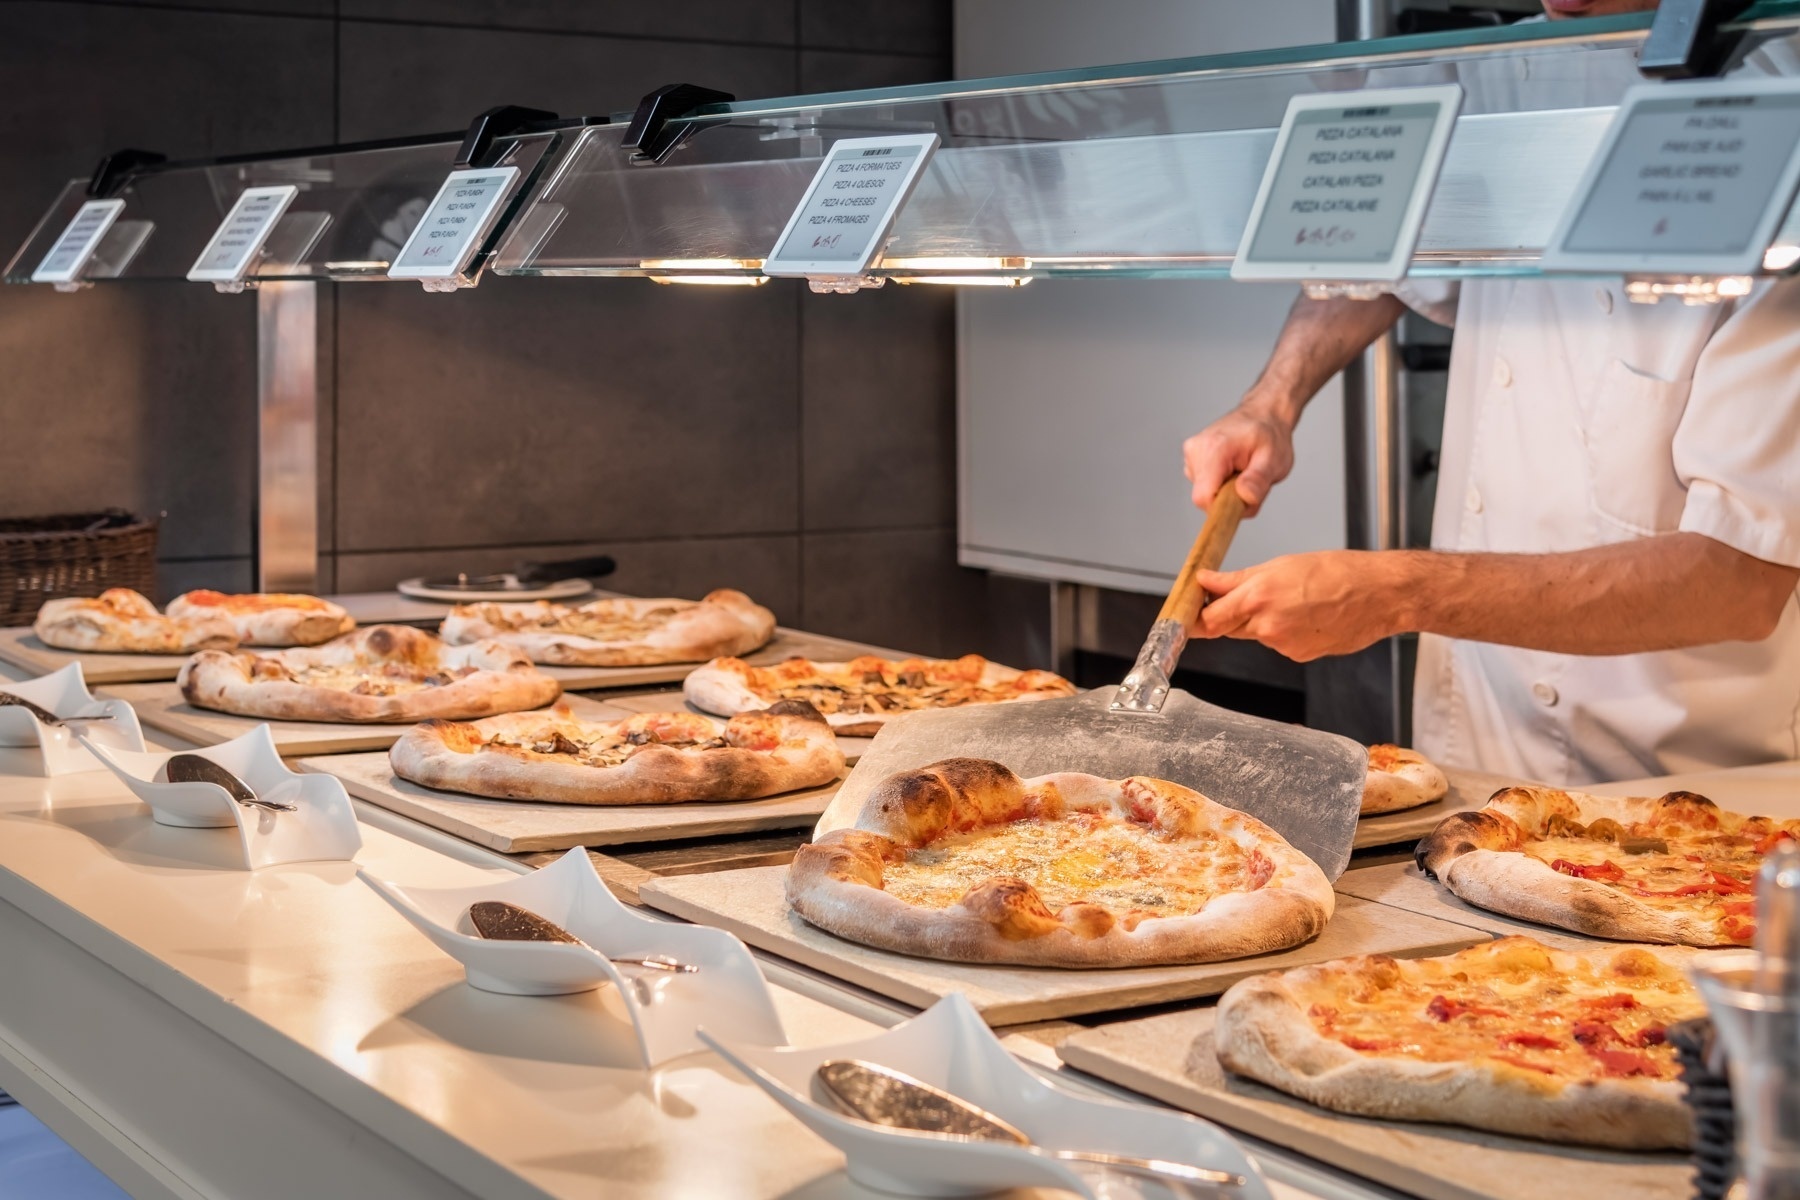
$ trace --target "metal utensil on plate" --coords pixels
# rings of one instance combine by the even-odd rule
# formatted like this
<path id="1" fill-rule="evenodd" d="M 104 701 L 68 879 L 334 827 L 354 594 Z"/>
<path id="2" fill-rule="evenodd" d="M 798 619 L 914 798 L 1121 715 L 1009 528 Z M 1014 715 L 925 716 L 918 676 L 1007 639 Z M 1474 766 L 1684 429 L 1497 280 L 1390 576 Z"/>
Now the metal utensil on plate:
<path id="1" fill-rule="evenodd" d="M 594 949 L 582 939 L 555 923 L 525 908 L 504 901 L 480 901 L 470 906 L 469 917 L 478 934 L 485 939 L 566 943 Z M 626 957 L 603 955 L 613 963 L 638 966 L 668 973 L 693 973 L 701 970 L 697 965 L 683 963 L 665 955 Z"/>
<path id="2" fill-rule="evenodd" d="M 9 692 L 0 691 L 0 708 L 9 706 L 23 708 L 43 724 L 53 726 L 116 719 L 113 713 L 59 717 L 49 710 L 29 700 Z"/>
<path id="3" fill-rule="evenodd" d="M 595 579 L 611 574 L 617 567 L 611 556 L 601 556 L 537 563 L 521 563 L 511 572 L 472 575 L 463 573 L 441 578 L 428 578 L 423 581 L 426 587 L 449 591 L 484 591 L 525 590 L 570 578 Z"/>
<path id="4" fill-rule="evenodd" d="M 171 756 L 165 767 L 165 776 L 169 783 L 196 782 L 210 783 L 221 787 L 233 800 L 242 805 L 274 812 L 298 812 L 298 805 L 261 797 L 233 773 L 219 764 L 196 754 L 182 753 Z"/>
<path id="5" fill-rule="evenodd" d="M 827 1095 L 846 1113 L 873 1124 L 964 1139 L 1017 1145 L 1057 1160 L 1101 1165 L 1167 1182 L 1209 1185 L 1216 1188 L 1241 1187 L 1247 1182 L 1243 1176 L 1177 1162 L 1097 1152 L 1052 1149 L 1036 1145 L 1023 1131 L 972 1103 L 891 1068 L 864 1060 L 840 1059 L 822 1062 L 816 1074 Z"/>

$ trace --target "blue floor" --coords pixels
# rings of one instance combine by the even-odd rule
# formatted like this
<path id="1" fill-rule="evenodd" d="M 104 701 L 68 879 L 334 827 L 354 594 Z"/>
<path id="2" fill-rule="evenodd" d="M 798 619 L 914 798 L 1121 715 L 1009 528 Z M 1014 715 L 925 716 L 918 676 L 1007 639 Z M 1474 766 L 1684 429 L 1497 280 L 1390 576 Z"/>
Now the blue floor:
<path id="1" fill-rule="evenodd" d="M 0 1100 L 0 1200 L 128 1200 L 127 1195 L 21 1106 Z"/>

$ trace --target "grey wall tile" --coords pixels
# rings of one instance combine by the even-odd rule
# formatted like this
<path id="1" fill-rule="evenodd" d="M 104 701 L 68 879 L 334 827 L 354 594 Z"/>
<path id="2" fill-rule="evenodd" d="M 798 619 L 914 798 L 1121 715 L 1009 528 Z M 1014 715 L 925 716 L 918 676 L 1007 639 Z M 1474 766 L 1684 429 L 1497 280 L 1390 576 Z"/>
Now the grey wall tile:
<path id="1" fill-rule="evenodd" d="M 600 115 L 633 108 L 645 93 L 671 82 L 690 82 L 718 88 L 744 98 L 784 95 L 794 91 L 796 76 L 794 51 L 633 39 L 618 39 L 391 24 L 351 22 L 341 25 L 341 134 L 347 141 L 463 128 L 479 112 L 499 104 L 527 105 L 569 115 Z"/>
<path id="2" fill-rule="evenodd" d="M 599 587 L 635 595 L 697 597 L 717 587 L 736 587 L 772 609 L 784 623 L 798 620 L 798 537 L 788 536 L 572 543 L 529 547 L 489 547 L 466 551 L 425 551 L 340 555 L 338 565 L 338 589 L 348 592 L 383 590 L 406 578 L 467 571 L 506 571 L 521 562 L 572 558 L 601 553 L 611 554 L 619 564 L 616 573 L 599 581 Z"/>
<path id="3" fill-rule="evenodd" d="M 187 591 L 205 588 L 230 592 L 251 591 L 255 585 L 255 571 L 253 561 L 248 557 L 161 561 L 157 565 L 157 596 L 152 598 L 159 603 L 165 603 L 175 596 Z"/>
<path id="4" fill-rule="evenodd" d="M 980 650 L 985 643 L 985 574 L 956 566 L 954 532 L 948 528 L 802 535 L 802 623 L 810 631 L 861 640 L 926 655 L 953 656 Z"/>
<path id="5" fill-rule="evenodd" d="M 955 448 L 954 303 L 953 288 L 892 285 L 848 296 L 807 294 L 802 301 L 803 486 L 805 528 L 815 530 L 951 524 L 956 512 Z"/>
<path id="6" fill-rule="evenodd" d="M 952 5 L 950 0 L 900 0 L 896 3 L 851 3 L 844 0 L 800 0 L 800 38 L 802 46 L 900 53 L 948 55 L 952 37 Z"/>
<path id="7" fill-rule="evenodd" d="M 687 0 L 675 4 L 597 3 L 592 0 L 341 0 L 340 15 L 347 20 L 381 19 L 558 32 L 614 34 L 720 42 L 756 42 L 787 45 L 795 40 L 796 23 L 793 5 L 782 0 Z"/>
<path id="8" fill-rule="evenodd" d="M 886 54 L 804 48 L 800 53 L 799 93 L 809 94 L 935 82 L 949 79 L 953 73 L 948 53 L 927 56 Z"/>
<path id="9" fill-rule="evenodd" d="M 331 18 L 336 0 L 103 0 L 107 7 L 167 8 L 267 15 L 282 15 Z M 84 0 L 71 0 L 76 5 Z"/>
<path id="10" fill-rule="evenodd" d="M 339 294 L 338 430 L 339 549 L 364 550 L 794 531 L 797 512 L 797 290 L 790 284 L 747 289 L 661 287 L 642 280 L 491 278 L 474 290 L 448 296 L 382 285 L 346 287 Z"/>

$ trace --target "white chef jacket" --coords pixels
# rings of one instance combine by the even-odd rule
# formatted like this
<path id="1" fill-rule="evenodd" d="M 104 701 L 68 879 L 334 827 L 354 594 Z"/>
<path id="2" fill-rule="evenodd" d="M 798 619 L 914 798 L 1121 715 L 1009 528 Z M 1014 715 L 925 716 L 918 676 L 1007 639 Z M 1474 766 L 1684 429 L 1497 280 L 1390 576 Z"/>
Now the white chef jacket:
<path id="1" fill-rule="evenodd" d="M 1711 307 L 1628 304 L 1616 282 L 1520 280 L 1467 280 L 1460 289 L 1432 543 L 1438 550 L 1542 553 L 1576 550 L 1681 530 L 1701 533 L 1767 561 L 1800 566 L 1800 278 L 1762 285 L 1750 300 Z M 1419 648 L 1414 707 L 1414 745 L 1439 762 L 1568 785 L 1800 757 L 1800 601 L 1790 597 L 1774 635 L 1765 641 L 1620 656 L 1570 656 L 1424 635 Z M 1408 300 L 1442 320 L 1447 306 L 1422 304 L 1416 290 Z"/>

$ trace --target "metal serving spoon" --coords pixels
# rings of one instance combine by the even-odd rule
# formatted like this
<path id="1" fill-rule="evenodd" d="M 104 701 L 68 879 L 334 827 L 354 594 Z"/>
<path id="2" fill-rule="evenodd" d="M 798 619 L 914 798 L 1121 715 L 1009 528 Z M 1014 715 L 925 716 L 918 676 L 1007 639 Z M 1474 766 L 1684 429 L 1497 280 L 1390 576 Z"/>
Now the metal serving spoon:
<path id="1" fill-rule="evenodd" d="M 23 708 L 43 724 L 50 726 L 58 726 L 68 723 L 98 721 L 115 719 L 115 714 L 105 713 L 88 716 L 57 717 L 54 713 L 31 701 L 10 692 L 0 691 L 0 707 L 10 706 Z"/>
<path id="2" fill-rule="evenodd" d="M 1023 1132 L 997 1116 L 965 1100 L 891 1068 L 864 1060 L 826 1060 L 816 1071 L 826 1093 L 845 1112 L 872 1124 L 980 1141 L 1015 1144 L 1056 1160 L 1097 1164 L 1169 1182 L 1227 1187 L 1243 1187 L 1247 1181 L 1241 1175 L 1196 1167 L 1177 1162 L 1104 1153 L 1054 1149 L 1038 1146 Z"/>
<path id="3" fill-rule="evenodd" d="M 470 906 L 468 915 L 478 934 L 485 939 L 566 943 L 594 949 L 584 941 L 559 925 L 529 910 L 507 902 L 481 901 Z M 692 973 L 701 970 L 698 966 L 680 962 L 668 956 L 622 957 L 602 955 L 614 963 L 638 966 L 671 973 Z"/>
<path id="4" fill-rule="evenodd" d="M 166 763 L 165 776 L 169 783 L 196 782 L 211 783 L 223 788 L 232 799 L 242 805 L 277 812 L 293 812 L 299 809 L 295 804 L 263 798 L 229 770 L 211 760 L 192 753 L 181 753 L 172 756 Z"/>

